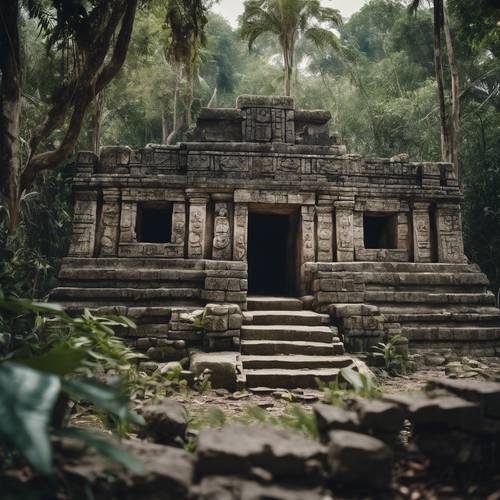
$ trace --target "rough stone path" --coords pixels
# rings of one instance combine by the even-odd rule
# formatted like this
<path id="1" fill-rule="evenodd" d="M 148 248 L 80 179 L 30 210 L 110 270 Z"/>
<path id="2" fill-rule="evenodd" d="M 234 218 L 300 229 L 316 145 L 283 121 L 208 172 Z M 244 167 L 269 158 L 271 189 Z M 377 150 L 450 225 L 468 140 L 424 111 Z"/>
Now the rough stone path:
<path id="1" fill-rule="evenodd" d="M 329 315 L 303 310 L 302 302 L 294 298 L 266 297 L 248 297 L 248 311 L 244 313 L 241 334 L 241 356 L 247 387 L 297 388 L 302 387 L 316 387 L 316 378 L 326 381 L 333 380 L 337 375 L 340 369 L 353 364 L 352 358 L 344 356 L 344 347 L 338 336 L 337 329 L 329 325 Z"/>

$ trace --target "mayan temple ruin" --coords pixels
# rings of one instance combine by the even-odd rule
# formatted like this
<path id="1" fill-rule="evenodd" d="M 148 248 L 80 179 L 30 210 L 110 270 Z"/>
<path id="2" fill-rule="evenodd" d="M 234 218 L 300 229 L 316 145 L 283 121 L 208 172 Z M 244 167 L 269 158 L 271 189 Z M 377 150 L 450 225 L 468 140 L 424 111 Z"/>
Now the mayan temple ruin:
<path id="1" fill-rule="evenodd" d="M 236 364 L 234 386 L 300 387 L 315 386 L 315 378 L 331 380 L 340 368 L 356 362 L 349 354 L 368 352 L 371 346 L 399 333 L 407 338 L 410 351 L 452 348 L 464 354 L 495 355 L 500 344 L 500 314 L 484 273 L 464 255 L 461 215 L 462 192 L 451 163 L 413 163 L 403 154 L 389 158 L 365 158 L 352 154 L 329 133 L 329 112 L 296 109 L 290 97 L 241 96 L 233 109 L 202 109 L 190 141 L 171 146 L 150 145 L 136 152 L 125 146 L 102 147 L 99 157 L 89 151 L 78 153 L 74 175 L 74 226 L 71 247 L 60 271 L 60 286 L 52 291 L 50 299 L 62 303 L 70 313 L 88 308 L 102 314 L 125 314 L 137 323 L 137 329 L 121 330 L 123 337 L 157 361 L 184 360 L 193 350 L 206 352 L 205 361 Z M 203 326 L 189 321 L 187 313 L 204 308 Z"/>

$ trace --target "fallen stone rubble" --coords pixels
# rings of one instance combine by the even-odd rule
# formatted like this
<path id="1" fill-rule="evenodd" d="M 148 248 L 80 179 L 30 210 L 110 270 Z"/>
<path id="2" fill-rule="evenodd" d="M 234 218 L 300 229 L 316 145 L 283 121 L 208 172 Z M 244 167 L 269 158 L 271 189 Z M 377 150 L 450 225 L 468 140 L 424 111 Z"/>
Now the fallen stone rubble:
<path id="1" fill-rule="evenodd" d="M 85 494 L 85 484 L 89 484 L 95 498 L 141 499 L 260 500 L 267 499 L 286 500 L 338 498 L 338 491 L 346 498 L 359 498 L 367 494 L 377 498 L 404 498 L 396 495 L 394 475 L 396 460 L 404 460 L 416 449 L 430 465 L 430 473 L 480 477 L 500 471 L 500 383 L 479 381 L 439 379 L 429 383 L 424 392 L 385 395 L 379 401 L 354 398 L 337 407 L 319 403 L 313 407 L 320 439 L 315 441 L 293 430 L 275 427 L 265 427 L 232 422 L 219 429 L 205 428 L 198 433 L 196 452 L 191 453 L 170 445 L 186 438 L 188 416 L 179 403 L 167 400 L 143 409 L 146 426 L 144 432 L 152 442 L 137 439 L 125 441 L 124 446 L 137 455 L 144 464 L 146 475 L 140 476 L 93 455 L 78 456 L 74 453 L 65 458 L 62 469 L 75 489 L 75 498 Z M 409 443 L 400 439 L 410 429 Z"/>

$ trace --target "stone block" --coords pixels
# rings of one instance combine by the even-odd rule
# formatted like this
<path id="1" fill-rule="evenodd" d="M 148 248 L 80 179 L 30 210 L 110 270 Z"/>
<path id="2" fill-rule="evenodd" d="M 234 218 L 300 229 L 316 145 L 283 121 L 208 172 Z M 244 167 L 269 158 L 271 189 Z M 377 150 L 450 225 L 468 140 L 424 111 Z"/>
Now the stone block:
<path id="1" fill-rule="evenodd" d="M 331 430 L 338 430 L 359 431 L 359 418 L 355 412 L 346 410 L 336 406 L 320 403 L 318 403 L 313 406 L 313 410 L 319 432 L 322 439 L 326 440 Z"/>
<path id="2" fill-rule="evenodd" d="M 201 298 L 206 301 L 209 301 L 224 302 L 225 298 L 226 295 L 224 291 L 202 290 L 201 294 Z"/>
<path id="3" fill-rule="evenodd" d="M 197 462 L 196 470 L 199 476 L 216 475 L 224 474 L 229 475 L 250 476 L 255 468 L 260 468 L 273 476 L 275 480 L 297 478 L 305 482 L 317 482 L 323 478 L 324 470 L 323 464 L 325 457 L 325 450 L 319 443 L 306 438 L 300 433 L 282 428 L 270 427 L 249 426 L 238 423 L 231 423 L 220 429 L 203 429 L 199 435 L 196 454 Z"/>
<path id="4" fill-rule="evenodd" d="M 377 400 L 371 400 L 359 398 L 354 398 L 349 403 L 349 408 L 357 413 L 361 428 L 372 431 L 376 434 L 380 432 L 383 433 L 397 433 L 402 429 L 404 420 L 404 411 L 396 404 L 386 402 Z"/>
<path id="5" fill-rule="evenodd" d="M 482 410 L 483 415 L 487 417 L 500 418 L 500 383 L 495 382 L 483 381 L 463 380 L 439 379 L 428 382 L 428 388 L 431 389 L 437 388 L 444 389 L 453 394 L 469 401 L 479 404 Z"/>
<path id="6" fill-rule="evenodd" d="M 188 414 L 185 408 L 178 402 L 164 397 L 160 402 L 153 404 L 149 404 L 143 407 L 140 412 L 144 419 L 146 424 L 142 431 L 143 434 L 149 437 L 155 442 L 161 444 L 174 444 L 177 438 L 185 439 L 186 429 L 187 431 Z"/>
<path id="7" fill-rule="evenodd" d="M 348 431 L 331 431 L 329 436 L 328 459 L 331 477 L 334 482 L 369 490 L 387 488 L 391 479 L 391 471 L 393 455 L 389 447 L 380 440 L 367 435 Z"/>
<path id="8" fill-rule="evenodd" d="M 228 316 L 226 315 L 220 316 L 210 315 L 205 316 L 205 323 L 204 327 L 207 332 L 225 332 L 228 328 Z"/>
<path id="9" fill-rule="evenodd" d="M 93 451 L 86 452 L 84 456 L 68 452 L 64 453 L 65 459 L 61 466 L 65 477 L 72 486 L 72 491 L 83 493 L 81 499 L 86 496 L 84 492 L 90 487 L 93 497 L 97 500 L 117 498 L 124 500 L 133 500 L 137 499 L 148 500 L 158 499 L 160 491 L 162 500 L 174 500 L 190 498 L 191 494 L 194 469 L 194 458 L 191 454 L 181 449 L 148 442 L 143 440 L 125 440 L 120 443 L 128 453 L 136 458 L 144 466 L 144 474 L 136 472 Z"/>
<path id="10" fill-rule="evenodd" d="M 225 296 L 225 300 L 229 302 L 245 302 L 247 298 L 247 293 L 245 292 L 226 292 Z"/>
<path id="11" fill-rule="evenodd" d="M 237 388 L 237 375 L 241 370 L 241 365 L 239 353 L 231 352 L 214 352 L 206 353 L 200 352 L 192 355 L 190 362 L 190 370 L 197 376 L 201 375 L 206 369 L 210 370 L 210 379 L 213 388 L 224 388 L 234 392 Z"/>
<path id="12" fill-rule="evenodd" d="M 242 325 L 242 315 L 240 314 L 232 314 L 229 316 L 228 327 L 230 329 L 240 329 Z"/>

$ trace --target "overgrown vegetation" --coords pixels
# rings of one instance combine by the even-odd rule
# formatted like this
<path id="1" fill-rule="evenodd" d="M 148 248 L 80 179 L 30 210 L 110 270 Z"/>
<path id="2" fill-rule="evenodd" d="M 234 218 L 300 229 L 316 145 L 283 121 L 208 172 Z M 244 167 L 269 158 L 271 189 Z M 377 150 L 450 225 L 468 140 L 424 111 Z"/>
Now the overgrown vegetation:
<path id="1" fill-rule="evenodd" d="M 400 335 L 396 335 L 389 338 L 389 340 L 385 343 L 379 343 L 373 347 L 374 352 L 379 353 L 383 355 L 386 371 L 391 375 L 406 374 L 406 364 L 407 360 L 405 356 L 398 352 L 398 344 L 406 339 Z"/>
<path id="2" fill-rule="evenodd" d="M 331 382 L 325 382 L 319 379 L 317 381 L 319 389 L 323 391 L 323 399 L 330 404 L 335 405 L 341 404 L 345 398 L 352 396 L 357 396 L 372 399 L 380 396 L 380 389 L 372 378 L 369 377 L 366 373 L 360 372 L 352 368 L 348 367 L 340 370 L 336 378 Z"/>
<path id="3" fill-rule="evenodd" d="M 115 336 L 112 327 L 121 326 L 134 327 L 126 318 L 101 318 L 93 316 L 87 311 L 78 318 L 69 318 L 60 306 L 4 296 L 0 288 L 0 452 L 3 458 L 0 470 L 4 473 L 13 468 L 23 467 L 24 463 L 29 464 L 34 474 L 49 476 L 56 483 L 55 471 L 53 467 L 53 445 L 58 439 L 71 438 L 93 448 L 106 457 L 140 472 L 142 468 L 139 462 L 115 444 L 104 434 L 71 425 L 71 416 L 77 406 L 90 406 L 116 433 L 123 434 L 135 426 L 141 426 L 144 420 L 129 408 L 129 393 L 124 372 L 131 367 L 131 361 L 137 357 Z M 5 483 L 2 490 L 8 493 L 9 488 Z M 23 493 L 29 495 L 29 489 Z"/>

